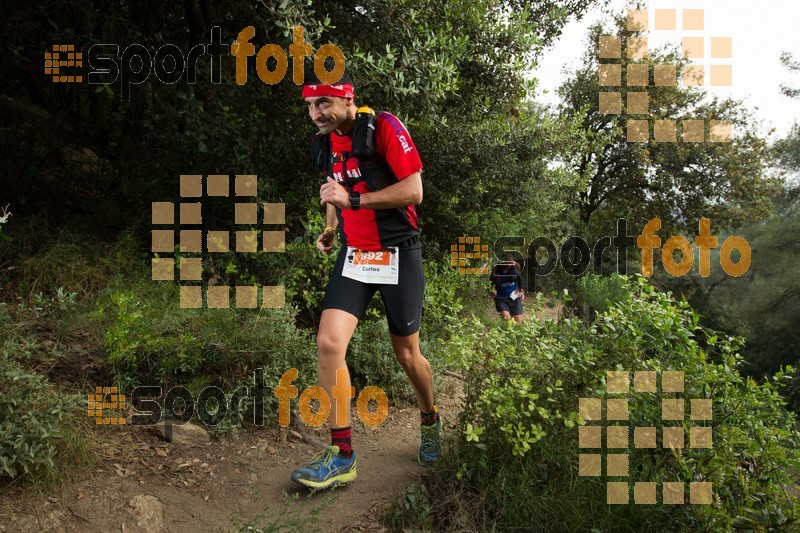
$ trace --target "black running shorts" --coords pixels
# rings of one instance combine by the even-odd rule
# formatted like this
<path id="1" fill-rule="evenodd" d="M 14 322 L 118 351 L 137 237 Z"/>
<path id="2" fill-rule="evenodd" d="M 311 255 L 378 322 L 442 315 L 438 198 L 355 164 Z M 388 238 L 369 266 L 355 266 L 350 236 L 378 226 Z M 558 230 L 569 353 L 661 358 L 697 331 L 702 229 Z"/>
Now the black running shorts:
<path id="1" fill-rule="evenodd" d="M 508 311 L 512 316 L 523 315 L 522 302 L 520 297 L 515 300 L 509 297 L 495 297 L 495 304 L 497 312 Z"/>
<path id="2" fill-rule="evenodd" d="M 421 246 L 413 248 L 401 248 L 398 252 L 399 277 L 397 285 L 377 284 L 369 284 L 341 276 L 347 250 L 344 246 L 339 254 L 322 302 L 322 309 L 340 309 L 362 319 L 376 290 L 380 292 L 386 309 L 389 331 L 396 336 L 408 336 L 418 332 L 420 325 L 425 285 Z"/>

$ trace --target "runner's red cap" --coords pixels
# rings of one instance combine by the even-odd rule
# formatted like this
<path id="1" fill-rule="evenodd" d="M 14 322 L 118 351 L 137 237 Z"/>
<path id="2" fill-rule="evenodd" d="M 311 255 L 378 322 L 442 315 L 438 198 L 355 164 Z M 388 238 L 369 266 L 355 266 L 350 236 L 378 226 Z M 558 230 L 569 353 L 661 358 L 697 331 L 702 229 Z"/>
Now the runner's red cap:
<path id="1" fill-rule="evenodd" d="M 330 96 L 346 98 L 354 98 L 354 87 L 350 84 L 339 84 L 335 85 L 321 84 L 316 84 L 312 85 L 303 85 L 302 98 L 313 97 Z"/>

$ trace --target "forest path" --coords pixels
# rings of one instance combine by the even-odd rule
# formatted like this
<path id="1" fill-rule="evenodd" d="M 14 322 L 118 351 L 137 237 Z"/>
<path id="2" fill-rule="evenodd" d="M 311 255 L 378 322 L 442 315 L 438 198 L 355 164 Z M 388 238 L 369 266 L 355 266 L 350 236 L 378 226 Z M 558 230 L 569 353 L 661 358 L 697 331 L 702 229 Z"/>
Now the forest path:
<path id="1" fill-rule="evenodd" d="M 40 493 L 31 488 L 7 487 L 0 492 L 0 531 L 103 531 L 143 532 L 148 531 L 184 532 L 240 530 L 250 526 L 268 531 L 386 531 L 383 521 L 389 503 L 410 484 L 430 472 L 416 461 L 419 444 L 419 412 L 414 406 L 400 409 L 390 408 L 388 418 L 375 429 L 365 425 L 353 414 L 353 443 L 357 455 L 358 479 L 347 486 L 313 493 L 289 480 L 292 470 L 308 462 L 319 450 L 291 432 L 274 427 L 242 429 L 236 437 L 197 446 L 168 443 L 146 426 L 98 426 L 96 439 L 97 461 L 94 471 L 74 476 L 53 493 Z M 460 380 L 443 375 L 438 402 L 446 425 L 454 425 L 460 406 Z M 324 428 L 306 433 L 327 444 L 328 431 Z"/>

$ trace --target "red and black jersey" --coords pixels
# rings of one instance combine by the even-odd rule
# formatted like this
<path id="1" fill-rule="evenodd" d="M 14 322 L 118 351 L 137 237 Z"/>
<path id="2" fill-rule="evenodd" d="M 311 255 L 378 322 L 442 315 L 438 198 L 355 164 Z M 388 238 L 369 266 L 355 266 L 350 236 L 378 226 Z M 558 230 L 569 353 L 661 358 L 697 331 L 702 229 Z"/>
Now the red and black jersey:
<path id="1" fill-rule="evenodd" d="M 347 184 L 357 180 L 351 190 L 362 193 L 376 191 L 422 170 L 422 164 L 417 150 L 406 128 L 396 116 L 386 112 L 380 112 L 376 120 L 375 143 L 378 157 L 371 161 L 357 159 L 350 154 L 352 143 L 352 130 L 344 135 L 334 131 L 330 136 L 333 163 L 327 174 L 343 184 Z M 400 244 L 420 234 L 420 226 L 414 205 L 388 209 L 336 209 L 345 245 L 364 250 L 376 250 Z"/>

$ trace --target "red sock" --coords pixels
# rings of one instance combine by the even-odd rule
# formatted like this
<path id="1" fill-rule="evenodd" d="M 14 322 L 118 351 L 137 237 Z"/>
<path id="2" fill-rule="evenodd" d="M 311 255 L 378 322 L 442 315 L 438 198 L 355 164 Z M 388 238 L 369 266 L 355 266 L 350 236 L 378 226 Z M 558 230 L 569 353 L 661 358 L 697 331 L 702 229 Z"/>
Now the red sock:
<path id="1" fill-rule="evenodd" d="M 421 424 L 427 426 L 431 425 L 435 425 L 439 419 L 439 415 L 437 406 L 435 404 L 430 412 L 421 412 Z"/>
<path id="2" fill-rule="evenodd" d="M 344 428 L 339 428 L 331 429 L 331 441 L 332 445 L 338 446 L 340 455 L 348 459 L 351 457 L 353 451 L 351 443 L 351 427 Z"/>

